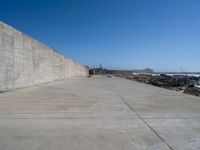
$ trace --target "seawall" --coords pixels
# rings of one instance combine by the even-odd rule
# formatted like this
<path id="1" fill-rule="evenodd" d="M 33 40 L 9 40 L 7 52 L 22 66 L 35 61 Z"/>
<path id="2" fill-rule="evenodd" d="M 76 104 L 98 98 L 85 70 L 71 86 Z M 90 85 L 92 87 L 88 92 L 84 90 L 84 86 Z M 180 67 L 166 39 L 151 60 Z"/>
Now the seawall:
<path id="1" fill-rule="evenodd" d="M 0 91 L 10 90 L 13 89 L 31 86 L 44 83 L 50 82 L 77 77 L 84 76 L 88 76 L 88 71 L 86 67 L 61 54 L 41 43 L 35 40 L 21 32 L 6 24 L 0 21 Z"/>

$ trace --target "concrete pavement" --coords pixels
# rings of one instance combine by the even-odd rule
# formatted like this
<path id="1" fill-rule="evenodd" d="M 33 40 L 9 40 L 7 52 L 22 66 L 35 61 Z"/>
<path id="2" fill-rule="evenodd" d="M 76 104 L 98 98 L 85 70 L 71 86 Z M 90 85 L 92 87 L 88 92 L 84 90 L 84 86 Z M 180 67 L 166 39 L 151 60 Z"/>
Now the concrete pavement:
<path id="1" fill-rule="evenodd" d="M 177 150 L 196 150 L 200 149 L 200 98 L 136 82 L 118 78 L 110 78 L 99 76 L 89 78 L 81 78 L 61 81 L 23 89 L 16 90 L 0 94 L 0 150 L 86 150 L 168 150 L 172 149 Z"/>

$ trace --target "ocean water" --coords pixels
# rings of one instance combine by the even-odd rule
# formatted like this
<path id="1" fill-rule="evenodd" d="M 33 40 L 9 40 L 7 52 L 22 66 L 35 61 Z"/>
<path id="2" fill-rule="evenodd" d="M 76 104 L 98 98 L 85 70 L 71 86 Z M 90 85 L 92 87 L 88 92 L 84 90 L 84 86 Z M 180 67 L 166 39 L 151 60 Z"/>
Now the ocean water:
<path id="1" fill-rule="evenodd" d="M 179 75 L 189 76 L 200 77 L 200 74 L 165 74 L 170 76 Z"/>
<path id="2" fill-rule="evenodd" d="M 200 77 L 200 74 L 175 74 L 167 73 L 163 73 L 169 76 L 179 75 L 182 76 L 180 75 L 185 76 L 189 76 Z M 158 73 L 151 73 L 153 74 L 149 74 L 155 76 L 161 75 Z"/>
<path id="3" fill-rule="evenodd" d="M 198 85 L 195 85 L 195 87 L 200 88 L 200 84 L 196 84 Z"/>

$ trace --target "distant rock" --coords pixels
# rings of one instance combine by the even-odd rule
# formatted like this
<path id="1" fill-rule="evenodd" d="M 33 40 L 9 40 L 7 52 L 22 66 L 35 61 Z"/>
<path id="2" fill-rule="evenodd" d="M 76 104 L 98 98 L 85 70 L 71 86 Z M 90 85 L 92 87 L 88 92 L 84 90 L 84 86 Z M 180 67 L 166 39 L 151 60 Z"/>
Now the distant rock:
<path id="1" fill-rule="evenodd" d="M 134 73 L 154 73 L 154 70 L 149 68 L 145 68 L 147 69 L 137 70 L 133 70 Z"/>

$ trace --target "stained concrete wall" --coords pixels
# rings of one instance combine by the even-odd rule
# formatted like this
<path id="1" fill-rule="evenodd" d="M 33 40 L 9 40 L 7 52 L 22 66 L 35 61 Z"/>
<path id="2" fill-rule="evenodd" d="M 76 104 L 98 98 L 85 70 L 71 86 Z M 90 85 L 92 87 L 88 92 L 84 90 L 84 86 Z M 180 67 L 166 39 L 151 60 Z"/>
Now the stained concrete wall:
<path id="1" fill-rule="evenodd" d="M 18 88 L 30 86 L 43 83 L 59 80 L 88 75 L 88 71 L 86 67 L 72 60 L 57 52 L 43 44 L 20 32 L 0 21 L 0 91 L 3 91 Z"/>

